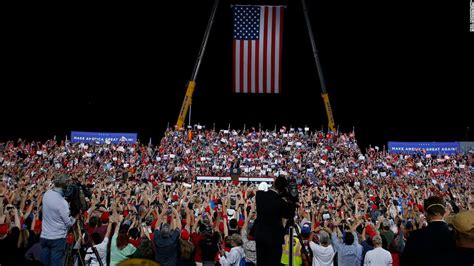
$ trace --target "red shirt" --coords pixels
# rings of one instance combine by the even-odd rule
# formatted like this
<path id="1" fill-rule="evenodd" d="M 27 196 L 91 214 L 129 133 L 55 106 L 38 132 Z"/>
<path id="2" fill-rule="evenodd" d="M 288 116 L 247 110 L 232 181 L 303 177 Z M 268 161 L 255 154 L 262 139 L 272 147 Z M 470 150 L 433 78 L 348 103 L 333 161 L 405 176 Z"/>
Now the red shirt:
<path id="1" fill-rule="evenodd" d="M 137 248 L 140 246 L 141 240 L 139 239 L 135 239 L 137 240 L 133 239 L 130 239 L 127 241 L 135 247 Z"/>
<path id="2" fill-rule="evenodd" d="M 190 236 L 191 241 L 195 247 L 195 258 L 194 258 L 196 262 L 202 262 L 202 257 L 201 250 L 199 242 L 203 239 L 203 236 L 197 233 L 193 232 Z"/>

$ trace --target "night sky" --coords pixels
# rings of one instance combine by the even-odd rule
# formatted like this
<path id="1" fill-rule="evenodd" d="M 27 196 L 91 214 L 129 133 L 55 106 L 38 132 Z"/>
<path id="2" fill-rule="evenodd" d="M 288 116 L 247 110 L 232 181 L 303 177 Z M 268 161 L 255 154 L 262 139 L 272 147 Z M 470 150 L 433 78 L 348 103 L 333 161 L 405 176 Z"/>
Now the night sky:
<path id="1" fill-rule="evenodd" d="M 0 140 L 22 138 L 43 140 L 56 134 L 60 140 L 72 130 L 97 131 L 137 132 L 144 143 L 151 137 L 157 144 L 168 123 L 174 125 L 190 78 L 213 4 L 212 0 L 193 1 L 158 1 L 152 6 L 111 4 L 73 5 L 48 7 L 18 6 L 7 10 L 2 32 L 2 72 Z M 474 33 L 469 33 L 469 1 L 349 1 L 343 5 L 341 1 L 306 0 L 336 123 L 343 132 L 354 129 L 362 147 L 369 144 L 383 146 L 388 140 L 423 141 L 446 141 L 473 140 L 473 113 L 474 63 Z M 257 127 L 272 129 L 283 125 L 296 127 L 327 128 L 327 121 L 320 93 L 320 87 L 300 1 L 229 1 L 221 0 L 199 74 L 192 109 L 192 120 L 211 127 L 226 128 L 230 122 L 232 128 Z M 277 95 L 244 95 L 232 93 L 232 25 L 230 3 L 286 4 L 284 25 L 282 94 Z M 465 136 L 468 125 L 471 129 L 470 136 Z"/>

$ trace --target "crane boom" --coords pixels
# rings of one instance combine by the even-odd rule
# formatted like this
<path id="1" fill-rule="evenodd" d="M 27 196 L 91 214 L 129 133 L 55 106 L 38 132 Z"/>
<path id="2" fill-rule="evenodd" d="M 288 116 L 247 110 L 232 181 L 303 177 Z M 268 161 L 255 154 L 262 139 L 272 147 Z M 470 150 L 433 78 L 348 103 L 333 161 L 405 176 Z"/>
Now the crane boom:
<path id="1" fill-rule="evenodd" d="M 313 34 L 307 9 L 305 0 L 301 0 L 302 2 L 303 9 L 306 23 L 312 47 L 314 57 L 319 78 L 322 92 L 321 96 L 322 96 L 328 120 L 328 128 L 333 131 L 335 131 L 335 124 L 332 110 L 330 102 L 328 93 L 326 89 L 326 86 L 322 70 L 319 59 Z"/>
<path id="2" fill-rule="evenodd" d="M 198 73 L 202 58 L 204 54 L 208 39 L 214 20 L 219 1 L 220 0 L 215 0 L 213 8 L 208 23 L 199 52 L 192 74 L 191 79 L 188 83 L 186 92 L 180 111 L 176 125 L 178 129 L 183 128 L 188 110 L 192 103 L 192 98 L 196 83 L 195 82 Z"/>

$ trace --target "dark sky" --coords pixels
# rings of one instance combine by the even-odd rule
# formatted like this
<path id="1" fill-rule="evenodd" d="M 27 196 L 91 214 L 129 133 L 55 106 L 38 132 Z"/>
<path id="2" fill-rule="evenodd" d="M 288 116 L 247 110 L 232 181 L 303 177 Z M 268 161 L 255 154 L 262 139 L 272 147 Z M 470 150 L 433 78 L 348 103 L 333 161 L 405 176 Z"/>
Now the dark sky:
<path id="1" fill-rule="evenodd" d="M 51 7 L 22 6 L 9 9 L 2 30 L 2 79 L 0 140 L 20 137 L 40 140 L 56 135 L 62 139 L 70 130 L 136 132 L 145 142 L 152 136 L 156 144 L 167 124 L 175 123 L 196 58 L 213 4 L 211 0 L 193 1 L 160 1 L 150 6 L 107 4 L 55 6 Z M 361 145 L 382 145 L 389 140 L 433 141 L 455 141 L 464 139 L 467 125 L 473 128 L 472 93 L 474 86 L 474 33 L 469 33 L 469 1 L 350 1 L 346 2 L 307 0 L 315 36 L 336 122 L 342 131 L 350 131 L 354 125 Z M 326 116 L 320 94 L 320 88 L 300 1 L 221 1 L 197 81 L 192 111 L 193 121 L 223 129 L 230 123 L 235 128 L 257 126 L 273 129 L 275 124 L 297 127 L 307 126 L 327 129 Z M 231 3 L 286 4 L 283 49 L 283 92 L 278 95 L 237 95 L 232 93 L 232 38 Z"/>

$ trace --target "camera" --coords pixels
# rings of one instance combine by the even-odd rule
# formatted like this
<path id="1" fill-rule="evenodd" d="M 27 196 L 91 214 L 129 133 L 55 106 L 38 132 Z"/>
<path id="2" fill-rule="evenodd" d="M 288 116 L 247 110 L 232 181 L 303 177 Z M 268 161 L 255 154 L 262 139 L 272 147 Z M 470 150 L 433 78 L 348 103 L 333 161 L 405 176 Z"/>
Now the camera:
<path id="1" fill-rule="evenodd" d="M 298 203 L 299 199 L 299 195 L 297 186 L 295 177 L 289 180 L 288 187 L 288 199 L 293 203 Z"/>
<path id="2" fill-rule="evenodd" d="M 82 211 L 86 211 L 88 208 L 87 204 L 85 200 L 85 197 L 91 198 L 92 194 L 90 190 L 84 185 L 83 185 L 78 181 L 74 181 L 74 182 L 66 186 L 66 187 L 64 191 L 64 196 L 66 200 L 70 203 L 70 210 L 71 216 L 75 216 Z"/>

